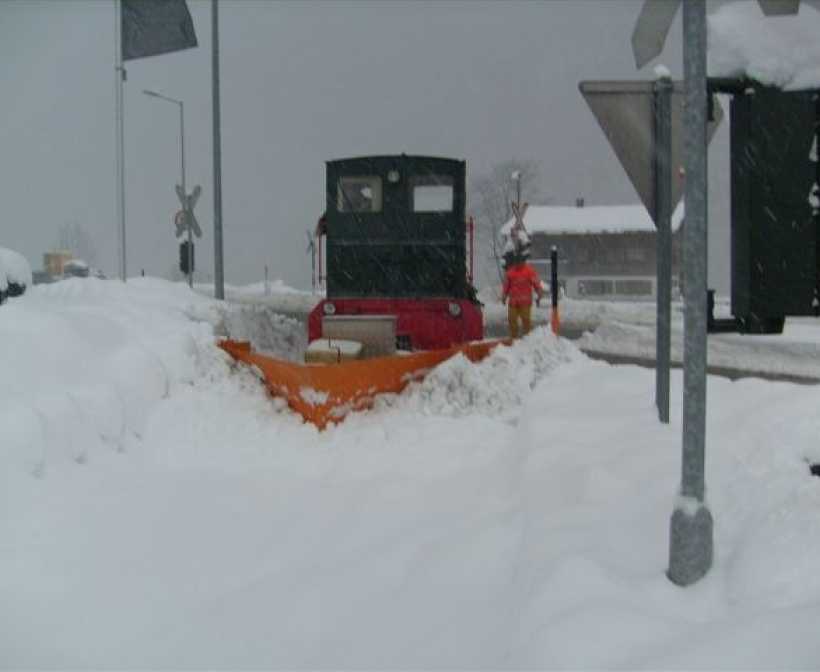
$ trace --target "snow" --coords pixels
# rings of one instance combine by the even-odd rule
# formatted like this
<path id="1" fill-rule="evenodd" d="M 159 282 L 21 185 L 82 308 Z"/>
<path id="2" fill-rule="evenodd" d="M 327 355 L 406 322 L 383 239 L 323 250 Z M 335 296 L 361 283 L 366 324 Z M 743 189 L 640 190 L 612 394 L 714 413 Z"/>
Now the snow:
<path id="1" fill-rule="evenodd" d="M 238 296 L 246 296 L 255 297 L 272 294 L 294 294 L 303 295 L 308 293 L 298 290 L 287 285 L 280 279 L 278 279 L 267 283 L 261 282 L 243 286 L 236 286 L 226 285 L 225 288 L 227 294 L 235 294 Z"/>
<path id="2" fill-rule="evenodd" d="M 538 233 L 551 235 L 562 234 L 591 234 L 637 232 L 655 232 L 655 226 L 645 207 L 641 203 L 632 205 L 572 206 L 529 205 L 523 218 L 526 231 L 531 235 Z M 672 216 L 672 230 L 678 230 L 683 216 L 683 205 L 679 204 Z M 510 230 L 515 222 L 514 218 L 504 224 L 500 230 L 501 236 L 508 236 Z"/>
<path id="3" fill-rule="evenodd" d="M 654 74 L 656 79 L 671 79 L 671 72 L 668 67 L 662 64 L 658 64 L 653 68 Z"/>
<path id="4" fill-rule="evenodd" d="M 590 360 L 575 343 L 539 329 L 513 346 L 498 348 L 479 365 L 455 356 L 402 394 L 380 397 L 374 407 L 320 433 L 267 394 L 251 370 L 236 367 L 214 341 L 242 332 L 282 357 L 303 346 L 295 319 L 272 313 L 269 303 L 217 302 L 180 284 L 144 277 L 124 283 L 87 278 L 37 286 L 0 309 L 0 658 L 5 668 L 270 669 L 274 668 L 671 669 L 814 669 L 820 657 L 815 625 L 820 615 L 820 481 L 809 474 L 809 463 L 820 462 L 820 386 L 708 377 L 707 502 L 715 520 L 715 563 L 705 578 L 684 590 L 667 580 L 669 517 L 679 505 L 682 376 L 673 369 L 671 422 L 662 426 L 653 407 L 654 371 Z M 755 350 L 759 366 L 776 370 L 801 358 L 806 369 L 817 366 L 820 330 L 816 322 L 789 320 L 784 337 L 721 337 L 726 361 L 744 364 L 743 344 Z M 652 327 L 648 308 L 565 303 L 567 320 L 594 313 L 600 347 L 625 348 Z"/>
<path id="5" fill-rule="evenodd" d="M 89 268 L 88 264 L 84 260 L 78 259 L 72 259 L 64 263 L 64 269 L 88 270 Z"/>
<path id="6" fill-rule="evenodd" d="M 0 270 L 4 269 L 7 281 L 28 287 L 32 287 L 32 273 L 30 264 L 23 255 L 11 249 L 0 247 Z M 0 272 L 1 277 L 3 272 Z"/>
<path id="7" fill-rule="evenodd" d="M 362 343 L 358 341 L 327 338 L 329 339 L 318 339 L 309 344 L 305 352 L 321 353 L 322 354 L 344 355 L 347 357 L 357 357 L 361 354 L 362 348 Z"/>
<path id="8" fill-rule="evenodd" d="M 757 2 L 744 0 L 722 6 L 708 16 L 708 64 L 710 77 L 748 77 L 761 83 L 789 90 L 820 88 L 820 45 L 816 39 L 820 29 L 820 11 L 802 1 L 798 14 L 766 18 Z"/>

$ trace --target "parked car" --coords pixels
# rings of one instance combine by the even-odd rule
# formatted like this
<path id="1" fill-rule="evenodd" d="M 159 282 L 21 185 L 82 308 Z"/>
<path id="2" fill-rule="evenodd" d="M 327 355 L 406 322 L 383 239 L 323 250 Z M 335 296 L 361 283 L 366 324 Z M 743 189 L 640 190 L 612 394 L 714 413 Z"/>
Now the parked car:
<path id="1" fill-rule="evenodd" d="M 88 265 L 85 261 L 78 259 L 73 259 L 66 262 L 63 266 L 63 275 L 65 278 L 74 277 L 80 277 L 85 278 L 90 276 L 90 269 Z"/>
<path id="2" fill-rule="evenodd" d="M 20 253 L 10 249 L 0 247 L 0 291 L 5 291 L 8 297 L 13 297 L 21 295 L 32 285 L 32 272 L 31 267 L 27 259 Z M 5 290 L 2 289 L 5 282 Z"/>

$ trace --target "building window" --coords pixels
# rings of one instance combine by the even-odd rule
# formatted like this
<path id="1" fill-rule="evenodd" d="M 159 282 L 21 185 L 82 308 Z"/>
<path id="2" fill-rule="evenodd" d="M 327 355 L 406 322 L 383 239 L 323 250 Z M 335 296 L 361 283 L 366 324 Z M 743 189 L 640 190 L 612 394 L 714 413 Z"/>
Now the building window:
<path id="1" fill-rule="evenodd" d="M 381 178 L 377 176 L 361 176 L 359 177 L 341 177 L 338 184 L 337 195 L 337 212 L 380 212 L 382 208 L 382 185 Z"/>
<path id="2" fill-rule="evenodd" d="M 628 279 L 630 280 L 617 280 L 615 283 L 615 292 L 620 295 L 635 296 L 652 296 L 652 282 L 648 280 Z"/>
<path id="3" fill-rule="evenodd" d="M 606 251 L 606 259 L 607 263 L 612 264 L 620 264 L 624 263 L 625 259 L 625 254 L 624 250 L 616 247 L 612 247 Z"/>
<path id="4" fill-rule="evenodd" d="M 413 176 L 410 181 L 411 191 L 411 203 L 413 212 L 452 212 L 454 205 L 453 177 L 449 176 L 427 175 L 425 176 Z"/>
<path id="5" fill-rule="evenodd" d="M 575 255 L 576 261 L 580 264 L 587 264 L 593 261 L 593 256 L 592 252 L 589 248 L 581 246 L 576 251 Z"/>
<path id="6" fill-rule="evenodd" d="M 586 296 L 601 296 L 613 294 L 613 283 L 611 280 L 595 279 L 578 280 L 578 289 L 579 295 Z"/>
<path id="7" fill-rule="evenodd" d="M 642 248 L 635 247 L 631 247 L 626 249 L 626 257 L 627 261 L 634 262 L 642 262 L 646 260 L 646 251 Z"/>

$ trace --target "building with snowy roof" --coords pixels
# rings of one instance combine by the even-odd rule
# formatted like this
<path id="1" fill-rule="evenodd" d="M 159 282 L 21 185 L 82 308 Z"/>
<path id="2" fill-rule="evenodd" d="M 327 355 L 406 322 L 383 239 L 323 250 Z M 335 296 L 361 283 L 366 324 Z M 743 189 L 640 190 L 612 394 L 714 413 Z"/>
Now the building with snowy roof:
<path id="1" fill-rule="evenodd" d="M 554 245 L 558 250 L 559 282 L 569 298 L 585 298 L 623 300 L 649 300 L 656 296 L 656 234 L 654 224 L 643 205 L 585 206 L 583 199 L 578 199 L 576 206 L 528 206 L 522 221 L 531 243 L 531 256 L 529 263 L 535 267 L 542 279 L 548 282 L 550 275 L 550 251 Z M 672 255 L 673 293 L 677 291 L 681 266 L 681 226 L 683 207 L 679 205 L 672 218 L 673 244 Z M 501 250 L 507 245 L 515 220 L 511 219 L 500 230 Z"/>

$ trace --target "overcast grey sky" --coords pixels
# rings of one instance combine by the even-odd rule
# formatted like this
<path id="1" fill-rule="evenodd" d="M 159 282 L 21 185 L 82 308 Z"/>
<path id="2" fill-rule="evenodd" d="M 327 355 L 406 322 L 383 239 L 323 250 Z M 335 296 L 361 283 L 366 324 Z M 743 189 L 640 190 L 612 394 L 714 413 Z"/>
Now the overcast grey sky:
<path id="1" fill-rule="evenodd" d="M 305 253 L 307 228 L 312 228 L 324 205 L 324 162 L 329 159 L 376 153 L 432 154 L 466 159 L 469 177 L 486 171 L 496 162 L 515 157 L 541 162 L 544 192 L 557 204 L 570 204 L 581 194 L 590 205 L 639 201 L 580 94 L 579 80 L 652 78 L 652 63 L 638 74 L 632 60 L 630 35 L 641 5 L 639 0 L 450 1 L 328 1 L 220 0 L 220 17 L 225 275 L 229 284 L 262 280 L 265 263 L 273 276 L 299 288 L 310 286 L 310 262 Z M 117 274 L 116 239 L 114 117 L 114 3 L 110 0 L 0 0 L 0 89 L 5 103 L 0 135 L 0 245 L 19 249 L 39 268 L 43 252 L 56 244 L 59 226 L 77 221 L 95 238 L 99 264 L 111 277 Z M 197 248 L 197 270 L 213 269 L 210 26 L 210 0 L 188 0 L 200 47 L 187 51 L 128 62 L 125 90 L 126 210 L 129 272 L 167 275 L 178 256 L 171 218 L 178 207 L 173 185 L 180 180 L 177 107 L 142 95 L 146 87 L 185 101 L 187 185 L 201 184 L 204 192 L 195 211 L 205 233 Z M 712 221 L 710 270 L 728 266 L 727 221 Z M 680 20 L 678 16 L 660 61 L 681 76 Z M 724 186 L 726 168 L 717 160 L 710 169 Z M 726 148 L 726 129 L 715 140 Z"/>

